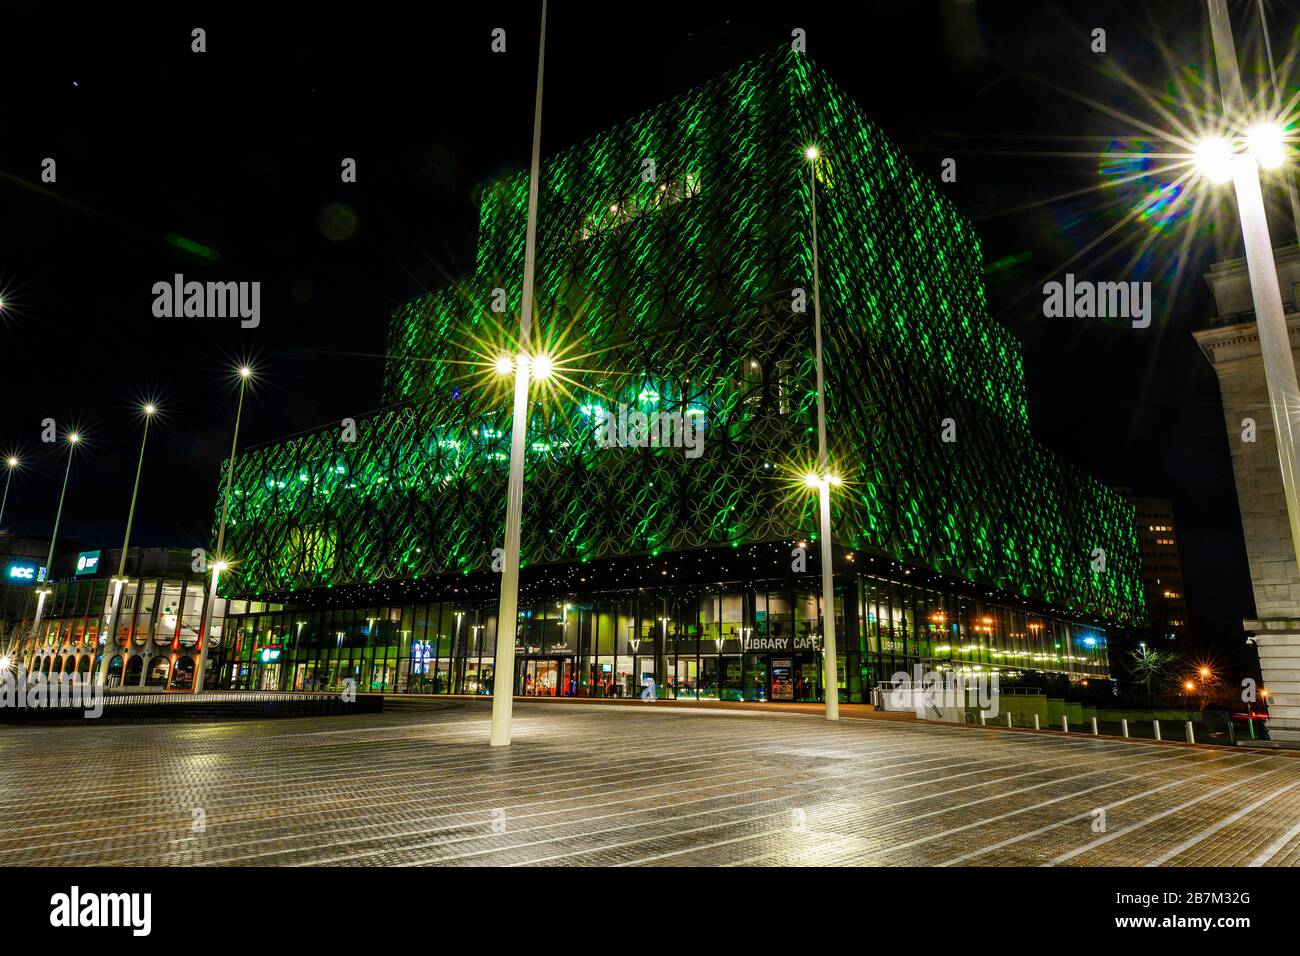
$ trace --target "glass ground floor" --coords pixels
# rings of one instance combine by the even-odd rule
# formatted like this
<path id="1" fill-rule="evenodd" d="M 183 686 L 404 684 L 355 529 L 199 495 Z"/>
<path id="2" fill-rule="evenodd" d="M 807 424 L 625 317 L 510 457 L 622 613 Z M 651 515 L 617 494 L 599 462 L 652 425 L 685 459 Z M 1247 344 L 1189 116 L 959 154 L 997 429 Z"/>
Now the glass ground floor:
<path id="1" fill-rule="evenodd" d="M 521 596 L 512 679 L 515 693 L 524 696 L 632 697 L 650 693 L 659 698 L 776 701 L 824 700 L 821 659 L 823 611 L 819 586 L 805 579 L 593 593 L 552 593 L 541 599 Z M 214 651 L 213 684 L 235 689 L 336 690 L 353 680 L 359 692 L 490 695 L 495 682 L 496 600 L 445 600 L 325 609 L 295 608 L 292 597 L 281 606 L 232 600 L 222 645 Z M 1063 674 L 1075 679 L 1109 676 L 1106 633 L 1097 626 L 1022 606 L 981 599 L 958 591 L 865 574 L 837 577 L 835 603 L 840 700 L 868 702 L 873 686 L 917 665 L 974 674 L 995 670 L 1012 677 L 1027 671 Z"/>

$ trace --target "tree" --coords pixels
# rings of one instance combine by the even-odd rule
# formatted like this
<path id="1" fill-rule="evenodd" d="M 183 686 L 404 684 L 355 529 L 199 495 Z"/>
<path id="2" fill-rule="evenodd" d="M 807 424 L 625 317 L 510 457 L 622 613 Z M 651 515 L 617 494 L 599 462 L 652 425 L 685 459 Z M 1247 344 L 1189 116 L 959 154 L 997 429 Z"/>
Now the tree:
<path id="1" fill-rule="evenodd" d="M 1149 706 L 1152 701 L 1154 691 L 1164 690 L 1172 681 L 1179 659 L 1175 653 L 1149 648 L 1143 644 L 1129 654 L 1130 659 L 1127 668 L 1134 681 L 1145 686 Z"/>

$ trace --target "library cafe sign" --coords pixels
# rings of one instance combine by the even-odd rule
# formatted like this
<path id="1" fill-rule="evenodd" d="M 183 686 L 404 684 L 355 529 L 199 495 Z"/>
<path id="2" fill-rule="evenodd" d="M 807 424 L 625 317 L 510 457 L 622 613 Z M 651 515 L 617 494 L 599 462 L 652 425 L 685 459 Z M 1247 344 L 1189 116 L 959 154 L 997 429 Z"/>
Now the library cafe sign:
<path id="1" fill-rule="evenodd" d="M 820 651 L 822 642 L 820 635 L 755 635 L 750 628 L 738 637 L 744 652 L 781 652 Z"/>

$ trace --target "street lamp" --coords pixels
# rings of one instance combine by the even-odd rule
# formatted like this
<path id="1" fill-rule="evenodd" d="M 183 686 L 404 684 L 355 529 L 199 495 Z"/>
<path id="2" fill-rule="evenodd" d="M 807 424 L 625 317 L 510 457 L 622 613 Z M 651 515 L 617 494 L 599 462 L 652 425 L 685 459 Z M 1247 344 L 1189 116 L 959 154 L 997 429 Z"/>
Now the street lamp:
<path id="1" fill-rule="evenodd" d="M 253 376 L 253 369 L 245 363 L 237 369 L 240 385 L 236 416 L 229 459 L 216 547 L 214 558 L 211 588 L 204 608 L 203 619 L 199 637 L 199 650 L 192 693 L 199 694 L 203 687 L 209 635 L 217 593 L 219 573 L 227 567 L 224 557 L 224 536 L 229 507 L 239 430 L 247 385 Z"/>
<path id="2" fill-rule="evenodd" d="M 7 472 L 3 496 L 0 500 L 0 529 L 3 529 L 3 518 L 12 477 L 20 462 L 17 456 L 11 455 L 6 459 Z"/>
<path id="3" fill-rule="evenodd" d="M 69 432 L 66 437 L 68 448 L 67 462 L 58 505 L 46 566 L 46 584 L 50 584 L 53 574 L 53 561 L 70 472 L 74 451 L 80 440 L 78 432 Z M 48 588 L 38 591 L 38 601 L 31 634 L 33 645 L 35 647 L 42 617 L 45 598 L 52 591 Z"/>
<path id="4" fill-rule="evenodd" d="M 114 591 L 108 625 L 97 681 L 100 686 L 104 686 L 108 673 L 110 654 L 115 636 L 120 611 L 121 595 L 127 581 L 124 576 L 125 568 L 144 457 L 150 423 L 157 412 L 155 403 L 147 402 L 140 408 L 144 421 L 137 466 L 122 548 L 116 575 L 112 580 Z"/>
<path id="5" fill-rule="evenodd" d="M 490 736 L 490 746 L 507 746 L 511 743 L 516 629 L 517 625 L 520 530 L 522 517 L 523 473 L 527 424 L 530 363 L 534 375 L 540 380 L 550 375 L 552 362 L 544 356 L 537 356 L 531 364 L 524 353 L 531 331 L 536 254 L 537 208 L 539 187 L 540 141 L 547 3 L 543 0 L 541 20 L 528 200 L 518 360 L 513 363 L 515 379 L 501 587 L 498 611 L 498 627 L 495 653 L 493 699 Z M 510 366 L 499 359 L 495 366 L 499 374 L 508 374 Z"/>
<path id="6" fill-rule="evenodd" d="M 1296 419 L 1300 414 L 1300 395 L 1261 190 L 1259 169 L 1279 166 L 1285 157 L 1282 131 L 1276 124 L 1257 122 L 1248 129 L 1243 149 L 1221 136 L 1202 143 L 1195 152 L 1198 170 L 1213 182 L 1233 181 L 1238 207 L 1261 353 L 1278 451 L 1294 555 L 1300 558 L 1300 465 L 1297 459 Z M 1224 0 L 1207 0 L 1224 113 L 1229 117 L 1240 116 L 1248 109 L 1238 67 L 1231 26 Z"/>
<path id="7" fill-rule="evenodd" d="M 1262 169 L 1271 170 L 1279 168 L 1285 160 L 1285 134 L 1281 126 L 1275 123 L 1258 123 L 1247 130 L 1246 141 L 1250 152 Z"/>
<path id="8" fill-rule="evenodd" d="M 811 194 L 811 227 L 813 270 L 814 318 L 818 427 L 818 454 L 816 475 L 805 476 L 805 482 L 818 489 L 820 512 L 820 542 L 822 575 L 823 663 L 823 682 L 827 720 L 839 720 L 837 644 L 836 640 L 830 498 L 830 485 L 839 485 L 839 478 L 831 474 L 828 459 L 823 350 L 819 287 L 819 263 L 817 237 L 816 196 L 817 163 L 820 157 L 820 150 L 814 145 L 805 149 L 805 158 L 809 161 Z"/>

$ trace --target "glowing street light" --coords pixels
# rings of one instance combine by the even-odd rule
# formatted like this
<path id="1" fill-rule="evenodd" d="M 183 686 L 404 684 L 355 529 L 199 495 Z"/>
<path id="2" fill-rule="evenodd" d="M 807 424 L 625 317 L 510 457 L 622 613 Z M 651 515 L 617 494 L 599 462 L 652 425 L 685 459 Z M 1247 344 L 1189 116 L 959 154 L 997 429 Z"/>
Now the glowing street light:
<path id="1" fill-rule="evenodd" d="M 219 573 L 227 567 L 224 557 L 224 537 L 230 500 L 238 437 L 246 388 L 253 375 L 253 369 L 246 364 L 239 367 L 237 371 L 240 382 L 237 410 L 228 465 L 216 548 L 214 554 L 212 581 L 209 595 L 205 605 L 199 637 L 199 653 L 196 665 L 192 693 L 199 694 L 203 687 L 209 635 L 217 593 Z"/>
<path id="2" fill-rule="evenodd" d="M 837 644 L 836 640 L 830 494 L 830 485 L 839 483 L 839 479 L 831 474 L 828 458 L 823 349 L 820 307 L 816 204 L 816 173 L 820 152 L 814 144 L 805 149 L 805 157 L 809 162 L 811 193 L 811 233 L 813 266 L 814 322 L 818 422 L 818 454 L 815 486 L 818 492 L 820 511 L 820 544 L 822 577 L 823 661 L 823 682 L 827 720 L 839 720 Z"/>
<path id="3" fill-rule="evenodd" d="M 68 446 L 67 462 L 54 524 L 46 566 L 46 583 L 49 583 L 53 575 L 53 562 L 61 519 L 74 451 L 80 440 L 79 434 L 75 432 L 67 433 L 66 439 Z M 42 617 L 45 598 L 50 592 L 47 588 L 38 592 L 38 602 L 31 633 L 32 642 L 35 647 Z"/>
<path id="4" fill-rule="evenodd" d="M 1253 126 L 1247 131 L 1246 140 L 1248 149 L 1262 169 L 1271 170 L 1279 168 L 1285 160 L 1285 133 L 1281 126 L 1275 123 L 1261 123 Z"/>
<path id="5" fill-rule="evenodd" d="M 1228 139 L 1216 136 L 1204 139 L 1197 146 L 1194 153 L 1194 161 L 1199 172 L 1213 183 L 1222 184 L 1229 182 L 1233 176 L 1232 163 L 1235 154 L 1232 145 Z"/>
<path id="6" fill-rule="evenodd" d="M 124 574 L 145 451 L 150 423 L 157 412 L 156 404 L 147 401 L 141 408 L 144 421 L 137 466 L 124 537 L 116 575 L 112 580 L 114 591 L 106 636 L 103 647 L 97 682 L 102 687 L 106 682 L 111 654 L 120 612 L 121 595 L 126 582 Z"/>
<path id="7" fill-rule="evenodd" d="M 516 631 L 517 627 L 520 535 L 522 518 L 523 474 L 527 425 L 530 366 L 538 379 L 546 378 L 551 372 L 550 360 L 539 355 L 530 363 L 522 353 L 514 368 L 515 377 L 502 570 L 494 669 L 493 703 L 490 736 L 490 746 L 507 746 L 511 743 Z M 536 239 L 539 180 L 541 120 L 547 5 L 544 0 L 542 6 L 526 228 L 524 266 L 519 342 L 521 350 L 530 339 L 536 260 Z M 499 359 L 496 370 L 502 371 Z"/>
<path id="8" fill-rule="evenodd" d="M 1195 166 L 1202 176 L 1217 184 L 1224 184 L 1234 179 L 1235 165 L 1239 159 L 1250 157 L 1260 169 L 1273 170 L 1283 166 L 1286 156 L 1285 130 L 1280 124 L 1273 122 L 1262 122 L 1249 127 L 1242 141 L 1235 141 L 1223 136 L 1211 136 L 1202 140 L 1196 145 L 1193 155 Z"/>
<path id="9" fill-rule="evenodd" d="M 551 359 L 545 354 L 534 356 L 529 359 L 530 371 L 531 376 L 536 380 L 543 381 L 549 378 L 553 369 L 553 364 Z"/>

